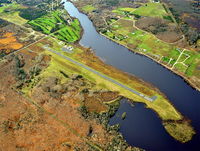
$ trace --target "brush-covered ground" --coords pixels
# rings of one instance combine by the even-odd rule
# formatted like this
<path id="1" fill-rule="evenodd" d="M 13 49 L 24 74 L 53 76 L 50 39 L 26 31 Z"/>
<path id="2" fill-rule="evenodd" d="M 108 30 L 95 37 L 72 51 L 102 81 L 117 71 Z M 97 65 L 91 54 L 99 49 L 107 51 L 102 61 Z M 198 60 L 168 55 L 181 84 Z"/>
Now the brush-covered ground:
<path id="1" fill-rule="evenodd" d="M 167 7 L 169 7 L 170 10 L 175 17 L 180 27 L 186 36 L 187 39 L 190 44 L 197 48 L 200 49 L 200 5 L 199 0 L 163 0 L 163 1 Z"/>
<path id="2" fill-rule="evenodd" d="M 4 4 L 0 16 L 1 20 L 1 31 L 0 48 L 1 53 L 0 68 L 0 150 L 29 150 L 34 151 L 43 150 L 47 150 L 51 151 L 56 150 L 62 151 L 71 150 L 113 150 L 138 151 L 142 149 L 131 147 L 126 143 L 121 135 L 117 131 L 119 126 L 108 126 L 109 119 L 115 112 L 120 104 L 117 100 L 121 98 L 118 92 L 112 91 L 103 87 L 105 80 L 100 84 L 90 80 L 91 76 L 82 76 L 82 69 L 54 54 L 47 51 L 40 46 L 43 44 L 49 44 L 48 35 L 69 43 L 77 41 L 80 37 L 81 28 L 77 19 L 66 20 L 70 17 L 61 13 L 60 9 L 42 15 L 34 14 L 34 17 L 27 16 L 22 13 L 29 10 L 29 4 L 31 4 L 30 10 L 35 9 L 32 5 L 32 1 L 19 1 L 26 4 L 26 8 L 23 4 L 12 3 Z M 5 7 L 12 11 L 12 15 L 16 15 L 21 19 L 10 18 L 9 12 L 3 10 Z M 38 39 L 33 38 L 38 35 Z M 34 34 L 30 35 L 29 31 Z M 28 36 L 32 37 L 28 40 Z"/>
<path id="3" fill-rule="evenodd" d="M 110 116 L 114 114 L 119 102 L 108 105 L 106 103 L 119 98 L 119 94 L 116 92 L 112 92 L 89 80 L 80 74 L 81 69 L 53 54 L 47 52 L 36 44 L 31 46 L 28 48 L 7 57 L 0 63 L 0 73 L 1 77 L 0 84 L 0 111 L 1 115 L 0 126 L 0 148 L 4 150 L 61 150 L 113 150 L 118 149 L 130 151 L 141 149 L 128 146 L 120 135 L 116 132 L 117 126 L 111 127 L 107 125 Z"/>
<path id="4" fill-rule="evenodd" d="M 106 1 L 106 0 L 101 1 L 97 0 L 78 0 L 73 2 L 79 9 L 88 15 L 93 22 L 99 32 L 108 38 L 122 45 L 133 51 L 144 55 L 149 57 L 154 60 L 183 77 L 194 87 L 200 91 L 200 55 L 199 48 L 190 47 L 186 37 L 180 29 L 178 25 L 176 20 L 166 5 L 162 3 L 154 1 L 148 0 L 137 1 L 125 0 L 121 0 L 114 1 L 110 0 Z"/>
<path id="5" fill-rule="evenodd" d="M 5 150 L 38 150 L 39 146 L 41 150 L 87 150 L 91 149 L 95 150 L 140 150 L 126 144 L 121 135 L 116 132 L 118 126 L 110 127 L 108 124 L 109 119 L 115 112 L 119 104 L 118 97 L 123 96 L 137 102 L 145 103 L 147 107 L 154 110 L 162 120 L 164 126 L 171 136 L 182 142 L 190 141 L 195 133 L 188 120 L 184 120 L 183 115 L 177 111 L 166 97 L 154 87 L 135 77 L 124 73 L 110 66 L 105 64 L 89 49 L 84 48 L 75 43 L 79 39 L 82 32 L 78 20 L 72 18 L 64 11 L 59 7 L 52 12 L 41 11 L 45 14 L 40 15 L 39 10 L 32 17 L 24 15 L 24 11 L 31 11 L 35 8 L 31 1 L 26 0 L 21 2 L 27 4 L 14 3 L 2 5 L 0 17 L 3 23 L 1 28 L 2 32 L 0 42 L 4 44 L 1 50 L 5 54 L 1 56 L 0 69 L 0 108 L 1 115 L 0 128 L 0 146 Z M 157 99 L 153 102 L 148 101 L 94 73 L 60 56 L 56 53 L 60 54 L 87 66 L 116 81 L 147 96 L 157 96 Z M 22 41 L 30 37 L 29 31 L 38 38 L 28 44 Z M 21 19 L 18 21 L 9 17 L 10 11 L 4 11 L 8 8 L 14 14 Z M 86 7 L 86 11 L 91 11 L 92 7 Z M 9 53 L 21 49 L 21 50 L 15 53 Z M 71 51 L 62 48 L 72 49 Z M 55 53 L 49 50 L 55 51 Z"/>

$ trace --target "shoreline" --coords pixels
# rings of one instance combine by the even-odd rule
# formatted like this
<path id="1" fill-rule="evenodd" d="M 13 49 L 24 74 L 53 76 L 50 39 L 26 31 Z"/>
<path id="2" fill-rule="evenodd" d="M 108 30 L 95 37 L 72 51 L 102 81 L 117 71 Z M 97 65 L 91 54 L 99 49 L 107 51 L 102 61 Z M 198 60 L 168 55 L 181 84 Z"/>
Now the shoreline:
<path id="1" fill-rule="evenodd" d="M 167 98 L 168 97 L 153 85 L 154 84 L 149 83 L 147 83 L 151 85 L 151 87 L 155 88 L 159 91 L 156 91 L 161 94 L 164 98 L 168 100 L 168 102 L 176 111 L 181 117 L 180 119 L 176 120 L 171 120 L 171 122 L 170 122 L 162 117 L 156 110 L 152 108 L 147 104 L 143 102 L 133 101 L 135 100 L 124 96 L 126 98 L 131 102 L 133 102 L 145 104 L 145 108 L 147 108 L 153 110 L 157 115 L 159 117 L 165 129 L 172 138 L 173 136 L 173 138 L 181 143 L 183 143 L 191 141 L 193 139 L 193 135 L 197 133 L 196 132 L 190 120 L 179 112 L 175 107 L 173 103 Z M 183 141 L 179 138 L 176 138 L 176 136 L 174 136 L 176 132 L 169 132 L 165 126 L 168 126 L 171 130 L 173 123 L 175 123 L 177 128 L 184 126 L 186 124 L 187 127 L 188 125 L 188 130 L 194 130 L 194 133 L 191 133 L 192 137 L 185 141 Z M 137 55 L 141 55 L 147 57 L 153 61 L 154 61 L 160 65 L 161 65 L 166 68 L 172 72 L 174 70 L 170 70 L 170 68 L 165 65 L 164 65 L 160 63 L 154 58 L 145 54 L 137 52 L 134 51 L 129 48 L 125 45 L 121 44 L 118 42 L 110 38 L 105 35 L 101 34 L 103 33 L 98 32 L 98 34 L 99 34 L 108 39 L 108 40 L 112 40 L 112 41 L 117 43 L 119 45 L 123 46 L 129 50 L 129 51 L 139 54 Z M 174 71 L 178 76 L 183 77 L 179 73 Z M 80 44 L 82 46 L 86 48 L 88 47 Z M 91 20 L 93 24 L 95 27 L 96 28 L 93 21 Z M 82 27 L 83 31 L 82 34 L 84 33 L 84 29 Z M 177 121 L 181 122 L 179 123 L 175 122 Z M 166 122 L 167 122 L 167 125 L 164 125 Z M 81 39 L 82 37 L 84 35 L 81 35 Z M 88 14 L 82 13 L 86 15 Z M 79 43 L 80 39 L 77 43 Z M 81 12 L 83 11 L 78 10 Z M 127 74 L 129 73 L 124 72 Z M 96 52 L 94 51 L 93 51 L 94 53 Z M 99 58 L 98 55 L 97 57 Z M 103 62 L 105 63 L 104 60 Z M 88 48 L 90 48 L 89 46 Z M 134 77 L 136 77 L 135 75 Z M 143 79 L 142 81 L 144 81 Z M 185 79 L 184 80 L 185 82 Z"/>
<path id="2" fill-rule="evenodd" d="M 152 57 L 148 55 L 141 52 L 137 52 L 125 45 L 120 43 L 117 41 L 107 36 L 96 30 L 98 33 L 109 40 L 110 40 L 118 44 L 119 45 L 123 46 L 133 53 L 135 53 L 139 55 L 147 57 L 147 58 L 152 60 L 153 61 L 154 61 L 161 66 L 167 69 L 171 72 L 183 79 L 185 83 L 186 83 L 193 89 L 200 92 L 200 88 L 195 85 L 194 82 L 191 81 L 190 78 L 187 77 L 181 73 L 177 71 L 172 69 L 166 65 L 161 63 Z M 88 14 L 80 10 L 73 1 L 69 0 L 68 1 L 74 4 L 79 11 L 80 12 L 84 14 L 90 19 L 93 24 L 93 25 L 95 28 L 95 29 L 97 28 L 93 21 L 89 16 Z M 82 34 L 81 37 L 82 39 Z M 79 42 L 81 39 L 78 41 Z M 83 31 L 84 33 L 84 30 Z"/>
<path id="3" fill-rule="evenodd" d="M 173 70 L 169 67 L 166 65 L 161 63 L 152 57 L 148 55 L 141 52 L 137 52 L 125 45 L 120 43 L 117 41 L 105 35 L 100 32 L 97 31 L 99 34 L 103 36 L 109 40 L 110 40 L 118 44 L 119 45 L 120 45 L 128 49 L 130 52 L 135 53 L 139 55 L 147 57 L 147 58 L 152 60 L 153 61 L 154 61 L 158 64 L 167 69 L 171 72 L 182 78 L 184 81 L 185 82 L 192 88 L 195 90 L 200 92 L 200 88 L 199 88 L 187 77 L 175 70 Z M 95 28 L 97 27 L 93 24 Z M 89 17 L 88 15 L 84 13 L 86 15 Z M 91 19 L 92 23 L 93 23 L 93 22 Z"/>
<path id="4" fill-rule="evenodd" d="M 162 95 L 165 99 L 167 99 L 170 105 L 173 106 L 173 107 L 176 111 L 181 117 L 181 119 L 177 120 L 169 120 L 163 119 L 161 115 L 159 115 L 159 113 L 154 109 L 150 107 L 145 103 L 143 102 L 139 102 L 135 100 L 132 98 L 130 98 L 126 96 L 120 95 L 121 96 L 117 99 L 113 101 L 105 103 L 106 104 L 108 104 L 120 101 L 122 98 L 126 98 L 128 102 L 132 103 L 136 103 L 143 104 L 144 106 L 144 108 L 152 110 L 161 121 L 161 122 L 164 128 L 167 123 L 169 126 L 174 123 L 181 124 L 188 123 L 190 126 L 194 131 L 194 135 L 196 134 L 196 130 L 195 129 L 191 123 L 191 120 L 186 116 L 182 115 L 180 111 L 177 110 L 174 104 L 170 101 L 166 95 L 152 84 L 150 83 L 148 83 L 139 78 L 133 75 L 131 75 L 125 72 L 122 73 L 124 73 L 137 78 L 140 80 L 142 80 L 141 82 L 145 82 L 146 83 L 157 92 Z M 174 138 L 173 133 L 167 132 L 171 137 L 183 144 L 186 142 L 184 142 L 183 142 L 176 138 Z M 192 140 L 194 136 L 192 136 L 192 138 L 188 141 L 187 142 L 192 141 Z M 88 48 L 90 51 L 95 52 L 91 50 L 93 49 Z M 99 57 L 95 55 L 98 59 Z M 114 67 L 110 66 L 112 67 L 110 68 L 116 68 Z M 167 131 L 166 127 L 165 130 Z M 79 45 L 81 46 L 80 43 Z M 139 55 L 141 55 L 140 53 Z"/>
<path id="5" fill-rule="evenodd" d="M 147 57 L 147 58 L 152 60 L 153 61 L 154 61 L 161 66 L 167 69 L 171 72 L 175 74 L 184 80 L 184 82 L 186 82 L 189 86 L 195 90 L 200 92 L 200 88 L 196 87 L 196 85 L 192 82 L 191 82 L 189 78 L 185 76 L 181 73 L 178 72 L 178 71 L 170 69 L 171 68 L 166 65 L 161 63 L 152 57 L 148 55 L 141 52 L 137 52 L 133 50 L 125 45 L 121 44 L 117 41 L 99 32 L 98 33 L 103 36 L 109 40 L 110 40 L 118 44 L 119 45 L 120 45 L 128 49 L 130 52 L 135 53 L 142 56 Z"/>

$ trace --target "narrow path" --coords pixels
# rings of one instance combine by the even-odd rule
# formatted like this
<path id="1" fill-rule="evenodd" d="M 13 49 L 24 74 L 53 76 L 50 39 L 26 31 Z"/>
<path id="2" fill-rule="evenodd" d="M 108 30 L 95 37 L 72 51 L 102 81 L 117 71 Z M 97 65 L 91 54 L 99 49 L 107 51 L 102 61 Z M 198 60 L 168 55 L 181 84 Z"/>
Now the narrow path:
<path id="1" fill-rule="evenodd" d="M 187 67 L 188 69 L 188 64 L 187 66 L 184 62 L 191 57 L 187 54 L 183 52 L 187 51 L 184 49 L 183 51 L 179 51 L 180 53 L 179 57 L 178 58 L 174 64 L 173 65 L 171 69 L 173 69 L 174 68 L 176 64 L 181 64 Z M 182 56 L 182 55 L 186 55 L 187 56 L 184 60 L 184 61 L 179 62 L 181 61 L 179 61 Z"/>

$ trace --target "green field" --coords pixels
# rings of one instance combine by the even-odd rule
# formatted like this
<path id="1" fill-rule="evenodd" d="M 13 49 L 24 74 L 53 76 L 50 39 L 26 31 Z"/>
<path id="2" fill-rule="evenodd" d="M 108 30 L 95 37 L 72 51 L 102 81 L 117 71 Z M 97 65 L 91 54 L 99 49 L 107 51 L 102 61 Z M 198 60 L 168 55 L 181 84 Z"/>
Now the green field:
<path id="1" fill-rule="evenodd" d="M 52 35 L 60 40 L 68 42 L 73 42 L 77 41 L 80 37 L 81 30 L 79 21 L 76 19 L 71 20 L 69 17 L 68 22 L 62 18 L 62 14 L 61 11 L 57 10 L 50 13 L 34 20 L 28 22 L 35 30 L 43 32 L 45 34 L 52 34 Z"/>
<path id="2" fill-rule="evenodd" d="M 163 4 L 157 3 L 147 3 L 147 4 L 141 7 L 140 7 L 133 12 L 135 14 L 142 16 L 157 17 L 162 17 L 167 15 L 166 11 L 165 10 L 162 5 Z"/>
<path id="3" fill-rule="evenodd" d="M 4 13 L 6 9 L 7 11 L 10 10 L 8 11 L 13 11 L 17 9 L 21 8 L 21 5 L 20 5 L 16 3 L 11 3 L 13 4 L 5 4 L 4 6 L 0 7 L 0 13 Z"/>
<path id="4" fill-rule="evenodd" d="M 19 25 L 25 25 L 23 24 L 27 23 L 28 20 L 25 19 L 19 16 L 19 9 L 23 9 L 25 7 L 21 5 L 16 3 L 11 3 L 13 4 L 8 4 L 4 5 L 6 6 L 0 7 L 0 18 L 12 23 Z"/>
<path id="5" fill-rule="evenodd" d="M 112 11 L 114 13 L 116 13 L 120 15 L 128 15 L 126 14 L 133 15 L 143 16 L 154 17 L 160 17 L 162 18 L 168 16 L 168 15 L 162 5 L 163 4 L 157 3 L 147 3 L 147 4 L 142 6 L 138 8 L 119 8 Z"/>

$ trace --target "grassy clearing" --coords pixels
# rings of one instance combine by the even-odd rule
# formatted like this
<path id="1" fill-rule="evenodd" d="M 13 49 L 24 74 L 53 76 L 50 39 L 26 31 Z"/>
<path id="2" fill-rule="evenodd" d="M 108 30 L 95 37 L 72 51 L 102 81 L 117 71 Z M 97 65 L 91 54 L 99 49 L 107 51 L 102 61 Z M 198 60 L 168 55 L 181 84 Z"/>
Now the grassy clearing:
<path id="1" fill-rule="evenodd" d="M 199 71 L 200 61 L 200 54 L 196 52 L 195 52 L 187 51 L 189 52 L 185 52 L 191 56 L 188 60 L 186 60 L 187 65 L 189 66 L 186 71 L 187 72 L 185 72 L 187 76 L 192 77 L 190 76 L 195 76 L 200 77 L 199 74 L 200 76 L 200 69 Z"/>
<path id="2" fill-rule="evenodd" d="M 94 6 L 90 5 L 87 5 L 82 8 L 83 11 L 88 13 L 94 11 L 96 8 Z"/>
<path id="3" fill-rule="evenodd" d="M 16 3 L 12 3 L 10 4 L 6 4 L 2 7 L 0 7 L 0 13 L 4 13 L 6 9 L 7 10 L 14 11 L 15 10 L 22 7 L 22 6 Z"/>
<path id="4" fill-rule="evenodd" d="M 20 25 L 25 25 L 23 24 L 27 23 L 28 20 L 25 19 L 19 16 L 19 11 L 17 10 L 22 9 L 26 7 L 19 5 L 21 4 L 13 3 L 11 4 L 9 4 L 2 7 L 0 7 L 0 18 L 15 24 Z"/>
<path id="5" fill-rule="evenodd" d="M 133 12 L 135 14 L 142 16 L 156 17 L 160 17 L 163 18 L 163 16 L 167 16 L 168 15 L 162 5 L 163 4 L 157 3 L 148 3 L 145 5 L 140 7 Z"/>
<path id="6" fill-rule="evenodd" d="M 119 11 L 132 12 L 136 10 L 135 8 L 131 8 L 127 7 L 125 8 L 118 8 Z"/>
<path id="7" fill-rule="evenodd" d="M 147 4 L 142 6 L 138 8 L 118 8 L 112 11 L 114 13 L 116 13 L 120 15 L 135 15 L 140 16 L 157 17 L 164 18 L 170 20 L 171 20 L 170 16 L 168 16 L 168 15 L 164 8 L 162 4 L 158 3 L 147 3 Z"/>

